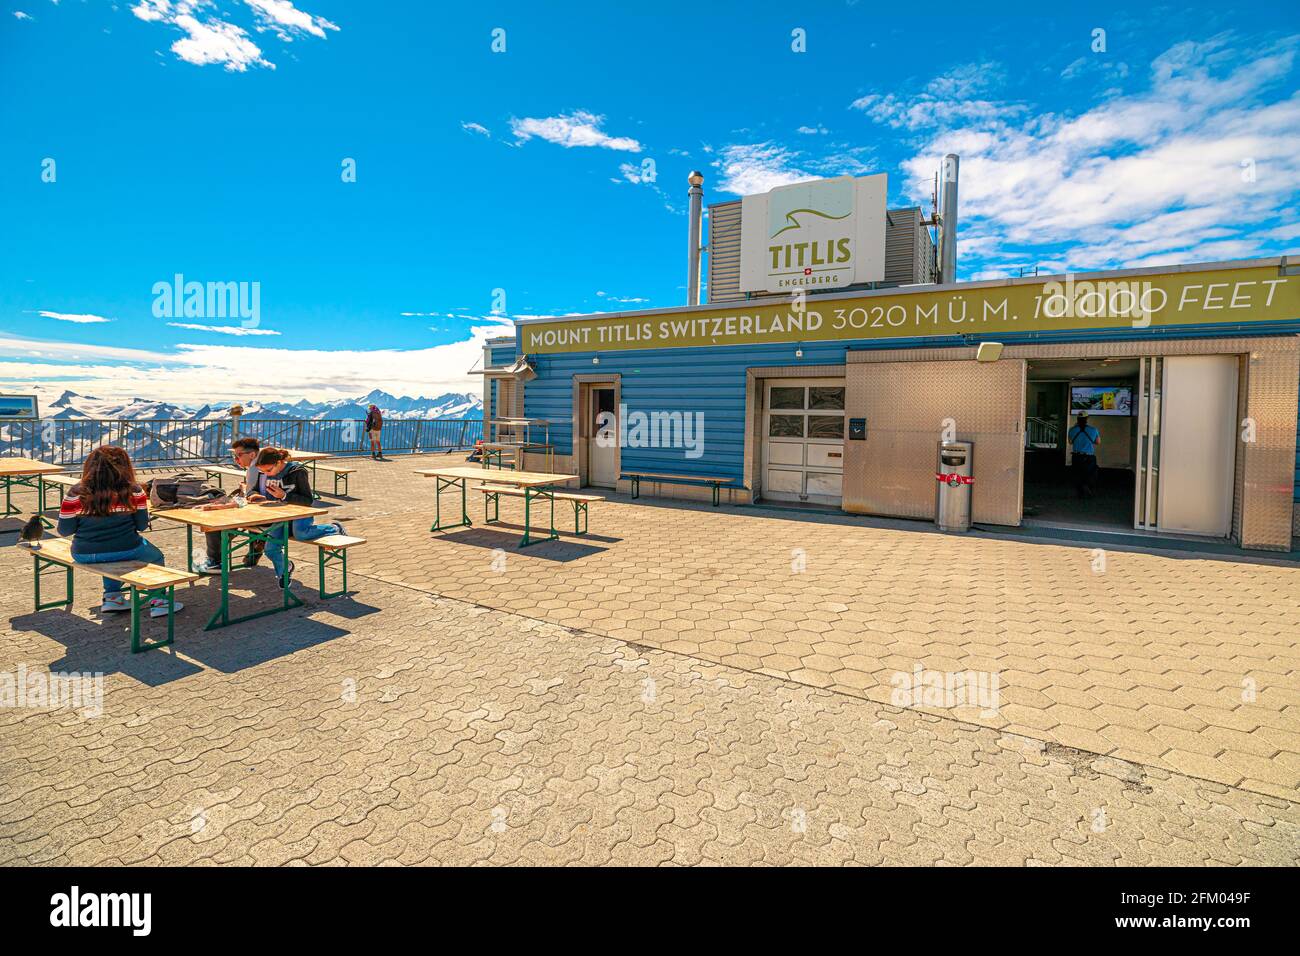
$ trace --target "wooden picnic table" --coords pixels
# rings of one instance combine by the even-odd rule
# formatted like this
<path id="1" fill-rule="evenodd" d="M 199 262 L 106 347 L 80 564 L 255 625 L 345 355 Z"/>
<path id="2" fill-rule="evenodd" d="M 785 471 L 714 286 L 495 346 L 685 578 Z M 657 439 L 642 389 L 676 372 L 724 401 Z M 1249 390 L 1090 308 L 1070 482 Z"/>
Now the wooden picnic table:
<path id="1" fill-rule="evenodd" d="M 541 472 L 490 470 L 484 468 L 461 465 L 414 470 L 417 475 L 436 478 L 437 484 L 435 499 L 435 521 L 429 530 L 440 531 L 462 526 L 472 526 L 467 509 L 467 482 L 490 480 L 494 484 L 507 485 L 521 489 L 524 493 L 525 513 L 524 531 L 519 547 L 525 547 L 538 542 L 530 536 L 531 501 L 535 499 L 549 499 L 551 503 L 549 533 L 543 540 L 551 540 L 559 537 L 554 520 L 554 490 L 551 486 L 575 479 L 579 476 Z M 462 520 L 453 524 L 442 524 L 440 514 L 440 498 L 442 490 L 456 486 L 460 487 L 462 502 Z"/>
<path id="2" fill-rule="evenodd" d="M 282 589 L 282 605 L 237 618 L 229 616 L 229 587 L 232 558 L 236 552 L 251 548 L 255 541 L 266 542 L 277 527 L 305 517 L 313 517 L 325 514 L 326 509 L 292 504 L 251 503 L 244 507 L 207 510 L 196 508 L 164 509 L 152 511 L 152 515 L 181 523 L 186 526 L 186 546 L 187 570 L 193 571 L 193 534 L 195 527 L 204 532 L 221 532 L 221 604 L 204 629 L 211 630 L 301 606 L 303 602 L 292 593 L 290 575 L 286 574 Z M 290 536 L 286 526 L 284 559 L 288 560 L 288 541 Z"/>
<path id="3" fill-rule="evenodd" d="M 498 468 L 503 468 L 503 457 L 506 452 L 513 452 L 515 457 L 514 464 L 519 466 L 523 464 L 522 454 L 530 452 L 544 455 L 546 467 L 553 467 L 554 457 L 554 445 L 545 442 L 515 441 L 486 441 L 481 443 L 484 468 L 489 467 L 494 457 Z"/>
<path id="4" fill-rule="evenodd" d="M 331 453 L 303 451 L 292 449 L 282 449 L 289 454 L 291 460 L 310 463 L 334 457 Z"/>
<path id="5" fill-rule="evenodd" d="M 5 509 L 0 519 L 23 514 L 22 510 L 12 504 L 12 490 L 15 485 L 36 490 L 38 497 L 38 511 L 42 524 L 46 527 L 50 527 L 52 523 L 43 515 L 45 494 L 43 475 L 63 472 L 63 467 L 19 456 L 0 457 L 0 478 L 5 490 Z"/>

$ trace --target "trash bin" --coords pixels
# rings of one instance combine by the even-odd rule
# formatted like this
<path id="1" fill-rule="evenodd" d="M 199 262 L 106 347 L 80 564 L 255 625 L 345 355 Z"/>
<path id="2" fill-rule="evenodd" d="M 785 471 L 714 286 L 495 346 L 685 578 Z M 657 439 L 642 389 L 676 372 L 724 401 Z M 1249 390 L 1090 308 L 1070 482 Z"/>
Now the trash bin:
<path id="1" fill-rule="evenodd" d="M 967 532 L 971 525 L 971 498 L 973 490 L 973 443 L 966 441 L 940 442 L 938 446 L 936 522 L 939 529 L 946 532 Z"/>

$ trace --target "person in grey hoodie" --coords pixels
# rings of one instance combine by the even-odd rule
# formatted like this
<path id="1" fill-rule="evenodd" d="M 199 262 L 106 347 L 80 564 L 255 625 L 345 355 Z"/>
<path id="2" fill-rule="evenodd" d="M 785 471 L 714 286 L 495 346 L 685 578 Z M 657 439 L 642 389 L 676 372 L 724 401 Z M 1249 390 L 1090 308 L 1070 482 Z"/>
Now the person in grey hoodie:
<path id="1" fill-rule="evenodd" d="M 246 496 L 256 487 L 258 473 L 255 462 L 261 447 L 258 439 L 250 437 L 242 437 L 235 440 L 231 446 L 232 455 L 235 466 L 245 470 L 245 478 L 234 494 Z M 221 573 L 221 532 L 206 532 L 205 537 L 206 558 L 195 566 L 196 573 L 215 575 Z M 255 541 L 243 558 L 243 566 L 251 568 L 258 563 L 264 548 L 264 542 Z"/>

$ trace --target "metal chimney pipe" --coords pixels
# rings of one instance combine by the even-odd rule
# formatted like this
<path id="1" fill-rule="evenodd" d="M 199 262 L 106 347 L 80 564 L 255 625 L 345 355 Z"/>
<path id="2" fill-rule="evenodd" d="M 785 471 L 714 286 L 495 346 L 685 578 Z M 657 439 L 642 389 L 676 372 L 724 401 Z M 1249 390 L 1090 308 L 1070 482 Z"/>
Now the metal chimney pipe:
<path id="1" fill-rule="evenodd" d="M 945 284 L 956 282 L 957 223 L 959 158 L 958 154 L 947 154 L 944 159 L 943 170 L 942 206 L 940 216 L 941 229 L 940 236 L 940 282 Z"/>
<path id="2" fill-rule="evenodd" d="M 703 174 L 698 171 L 692 171 L 688 176 L 689 185 L 688 262 L 687 305 L 699 305 L 700 298 L 701 264 L 702 196 Z"/>

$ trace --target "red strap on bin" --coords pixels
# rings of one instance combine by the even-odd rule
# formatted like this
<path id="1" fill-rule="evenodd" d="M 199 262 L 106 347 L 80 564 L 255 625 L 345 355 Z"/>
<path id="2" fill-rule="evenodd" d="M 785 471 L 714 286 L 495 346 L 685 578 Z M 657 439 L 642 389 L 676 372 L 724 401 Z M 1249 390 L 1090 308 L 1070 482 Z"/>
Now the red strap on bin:
<path id="1" fill-rule="evenodd" d="M 969 485 L 974 483 L 974 476 L 964 476 L 953 473 L 951 474 L 943 474 L 935 473 L 936 480 L 946 483 L 952 486 L 964 484 Z"/>

